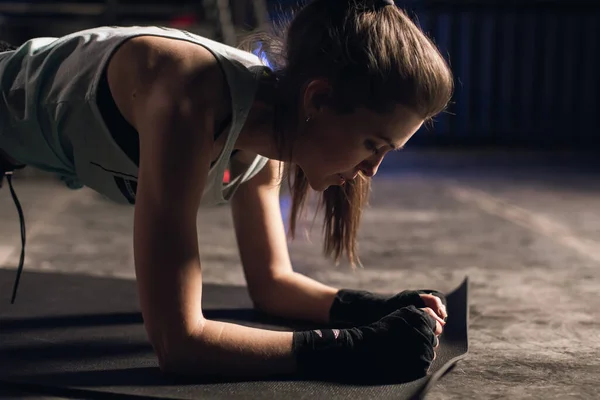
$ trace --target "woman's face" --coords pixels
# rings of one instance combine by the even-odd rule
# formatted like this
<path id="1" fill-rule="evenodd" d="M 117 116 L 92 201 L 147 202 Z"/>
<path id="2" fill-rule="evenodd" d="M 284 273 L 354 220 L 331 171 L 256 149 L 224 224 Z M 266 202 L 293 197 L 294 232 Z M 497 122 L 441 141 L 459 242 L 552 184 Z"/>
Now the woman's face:
<path id="1" fill-rule="evenodd" d="M 327 108 L 318 109 L 307 107 L 310 118 L 308 122 L 302 121 L 301 134 L 297 140 L 294 150 L 294 160 L 304 172 L 312 189 L 320 192 L 332 185 L 342 185 L 345 181 L 354 179 L 360 171 L 368 177 L 374 176 L 384 157 L 391 151 L 402 148 L 406 143 L 422 125 L 424 121 L 413 112 L 401 106 L 396 106 L 391 113 L 380 114 L 363 108 L 357 108 L 353 113 L 341 114 Z"/>

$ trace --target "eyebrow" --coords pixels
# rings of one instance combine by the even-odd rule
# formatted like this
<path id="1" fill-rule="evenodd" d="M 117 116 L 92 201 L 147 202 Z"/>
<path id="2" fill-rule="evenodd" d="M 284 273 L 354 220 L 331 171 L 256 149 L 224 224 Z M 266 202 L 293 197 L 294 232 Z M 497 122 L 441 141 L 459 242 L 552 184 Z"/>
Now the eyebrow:
<path id="1" fill-rule="evenodd" d="M 392 140 L 385 136 L 381 135 L 377 135 L 378 138 L 386 142 L 394 151 L 400 150 L 404 147 L 402 145 L 398 145 L 392 142 Z"/>

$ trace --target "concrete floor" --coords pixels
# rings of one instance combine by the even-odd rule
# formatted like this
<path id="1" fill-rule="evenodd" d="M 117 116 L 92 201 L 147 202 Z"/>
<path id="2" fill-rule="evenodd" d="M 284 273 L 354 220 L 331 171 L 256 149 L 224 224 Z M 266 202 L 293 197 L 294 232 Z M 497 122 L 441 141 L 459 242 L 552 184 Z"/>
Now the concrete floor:
<path id="1" fill-rule="evenodd" d="M 361 235 L 361 251 L 364 269 L 353 271 L 345 264 L 336 267 L 322 257 L 318 226 L 307 241 L 303 236 L 289 246 L 297 270 L 337 287 L 351 287 L 383 292 L 395 292 L 410 288 L 432 288 L 447 292 L 469 275 L 471 280 L 470 354 L 430 392 L 429 399 L 593 399 L 600 388 L 600 173 L 593 155 L 539 154 L 506 151 L 484 152 L 413 151 L 398 154 L 384 164 L 374 183 L 371 207 L 365 213 Z M 131 232 L 133 208 L 107 203 L 90 190 L 70 191 L 52 181 L 30 177 L 16 180 L 16 188 L 26 213 L 28 237 L 26 271 L 58 271 L 134 279 Z M 228 207 L 217 207 L 199 212 L 200 236 L 205 282 L 244 286 Z M 8 269 L 17 264 L 20 248 L 17 214 L 7 189 L 0 191 L 0 265 Z M 3 293 L 4 301 L 8 301 L 9 294 Z"/>

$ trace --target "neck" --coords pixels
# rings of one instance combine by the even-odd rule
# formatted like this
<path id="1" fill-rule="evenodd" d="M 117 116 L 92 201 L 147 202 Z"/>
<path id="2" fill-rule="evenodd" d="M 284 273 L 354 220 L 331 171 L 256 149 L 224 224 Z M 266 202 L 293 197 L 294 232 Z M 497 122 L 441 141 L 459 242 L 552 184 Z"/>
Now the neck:
<path id="1" fill-rule="evenodd" d="M 251 109 L 245 124 L 237 140 L 236 147 L 244 151 L 257 154 L 273 160 L 288 162 L 292 161 L 290 157 L 285 155 L 290 154 L 290 147 L 286 144 L 282 151 L 279 147 L 277 136 L 282 134 L 282 132 L 276 132 L 275 122 L 275 118 L 278 107 L 275 106 L 277 99 L 271 87 L 264 89 L 259 89 L 259 93 Z M 276 129 L 284 129 L 286 128 L 280 127 Z"/>

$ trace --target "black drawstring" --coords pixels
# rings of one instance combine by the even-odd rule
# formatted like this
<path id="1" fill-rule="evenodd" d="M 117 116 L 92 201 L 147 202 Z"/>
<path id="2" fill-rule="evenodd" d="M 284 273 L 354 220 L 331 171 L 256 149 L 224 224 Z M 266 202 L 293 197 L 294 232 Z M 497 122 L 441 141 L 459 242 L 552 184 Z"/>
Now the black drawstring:
<path id="1" fill-rule="evenodd" d="M 25 253 L 26 234 L 24 214 L 21 205 L 15 192 L 13 186 L 12 181 L 13 171 L 7 171 L 3 173 L 5 174 L 7 180 L 11 194 L 19 215 L 21 231 L 21 244 L 22 246 L 19 264 L 15 281 L 11 300 L 11 304 L 14 304 L 19 283 L 21 275 L 23 270 Z M 0 177 L 0 187 L 1 185 L 1 175 Z"/>

